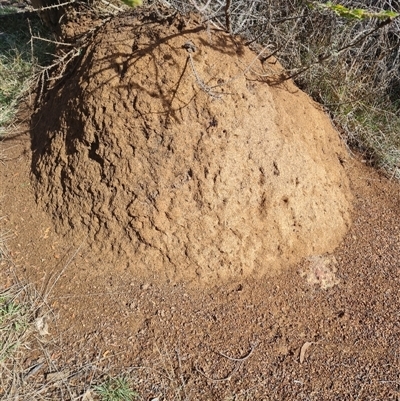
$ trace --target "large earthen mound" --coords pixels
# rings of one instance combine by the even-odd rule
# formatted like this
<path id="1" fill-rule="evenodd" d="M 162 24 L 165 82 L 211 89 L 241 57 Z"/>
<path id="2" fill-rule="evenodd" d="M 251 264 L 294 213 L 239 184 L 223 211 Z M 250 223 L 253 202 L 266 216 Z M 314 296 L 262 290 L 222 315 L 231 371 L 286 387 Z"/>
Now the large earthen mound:
<path id="1" fill-rule="evenodd" d="M 113 18 L 99 29 L 69 78 L 49 92 L 32 123 L 34 185 L 38 199 L 53 217 L 58 232 L 86 242 L 93 255 L 104 262 L 127 266 L 137 273 L 148 270 L 174 278 L 219 278 L 270 272 L 308 256 L 332 251 L 339 244 L 349 225 L 350 195 L 348 181 L 341 163 L 347 154 L 329 120 L 306 95 L 289 82 L 281 86 L 268 84 L 271 75 L 278 72 L 279 66 L 271 60 L 263 62 L 239 40 L 234 40 L 223 32 L 207 29 L 187 19 L 160 20 L 150 12 L 137 12 Z"/>

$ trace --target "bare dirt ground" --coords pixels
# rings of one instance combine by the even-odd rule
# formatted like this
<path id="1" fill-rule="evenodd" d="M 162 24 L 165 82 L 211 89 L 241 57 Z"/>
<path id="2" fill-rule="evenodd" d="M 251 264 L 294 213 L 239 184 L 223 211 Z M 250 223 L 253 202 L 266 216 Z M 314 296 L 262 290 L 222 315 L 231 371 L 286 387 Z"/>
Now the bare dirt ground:
<path id="1" fill-rule="evenodd" d="M 169 280 L 155 272 L 135 274 L 116 264 L 113 269 L 105 269 L 98 260 L 94 265 L 84 239 L 80 247 L 55 231 L 54 222 L 36 201 L 32 178 L 32 144 L 30 127 L 11 135 L 1 144 L 6 156 L 1 166 L 2 199 L 0 212 L 2 228 L 11 234 L 8 242 L 13 264 L 2 266 L 2 281 L 6 286 L 15 276 L 33 283 L 45 294 L 54 313 L 49 320 L 48 344 L 54 366 L 61 371 L 72 370 L 87 363 L 100 369 L 107 366 L 114 373 L 129 372 L 135 379 L 136 387 L 144 400 L 387 400 L 400 400 L 400 292 L 400 185 L 386 178 L 353 157 L 342 160 L 353 197 L 352 224 L 340 245 L 329 255 L 314 256 L 297 264 L 285 266 L 274 274 L 254 277 L 249 275 L 221 280 L 186 284 L 181 280 Z M 71 378 L 72 385 L 79 386 L 80 377 Z M 24 362 L 30 367 L 35 356 Z"/>
<path id="2" fill-rule="evenodd" d="M 85 250 L 72 248 L 53 232 L 51 220 L 36 204 L 30 182 L 30 136 L 24 133 L 3 143 L 8 158 L 2 166 L 1 182 L 4 195 L 1 213 L 3 227 L 12 231 L 9 246 L 14 263 L 12 270 L 2 271 L 3 280 L 16 274 L 46 291 L 50 290 L 49 303 L 54 311 L 50 324 L 50 342 L 55 349 L 53 362 L 61 370 L 89 361 L 110 366 L 117 372 L 130 367 L 137 367 L 138 387 L 144 399 L 163 395 L 165 399 L 173 399 L 175 392 L 190 399 L 252 399 L 295 400 L 299 399 L 326 400 L 398 400 L 400 396 L 399 365 L 399 328 L 400 193 L 398 184 L 387 179 L 354 159 L 345 164 L 355 197 L 352 227 L 342 243 L 335 251 L 337 285 L 326 290 L 317 284 L 310 284 L 301 272 L 309 268 L 308 261 L 286 269 L 274 277 L 223 282 L 209 287 L 189 288 L 182 284 L 171 285 L 152 276 L 145 280 L 116 271 L 96 275 L 96 267 L 85 262 Z M 311 342 L 301 364 L 300 359 L 301 348 Z M 251 355 L 242 362 L 228 359 L 246 357 L 252 349 Z"/>

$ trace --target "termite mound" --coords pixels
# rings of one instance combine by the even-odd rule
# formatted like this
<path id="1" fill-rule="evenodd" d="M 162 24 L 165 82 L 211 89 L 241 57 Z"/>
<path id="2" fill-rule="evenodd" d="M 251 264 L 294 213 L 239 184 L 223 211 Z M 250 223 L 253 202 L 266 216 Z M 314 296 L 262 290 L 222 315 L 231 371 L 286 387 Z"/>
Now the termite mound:
<path id="1" fill-rule="evenodd" d="M 148 11 L 137 11 L 132 14 L 119 15 L 103 25 L 93 37 L 70 77 L 48 93 L 32 122 L 33 147 L 32 176 L 37 199 L 52 216 L 57 231 L 77 241 L 85 241 L 87 252 L 96 260 L 98 272 L 119 267 L 130 269 L 134 275 L 149 272 L 176 280 L 191 280 L 198 278 L 205 281 L 274 272 L 310 255 L 330 252 L 340 243 L 350 224 L 351 193 L 342 163 L 347 153 L 329 119 L 310 98 L 289 81 L 276 83 L 281 67 L 271 60 L 262 62 L 243 42 L 220 31 L 207 30 L 192 17 L 191 22 L 178 17 L 172 20 L 160 20 Z"/>

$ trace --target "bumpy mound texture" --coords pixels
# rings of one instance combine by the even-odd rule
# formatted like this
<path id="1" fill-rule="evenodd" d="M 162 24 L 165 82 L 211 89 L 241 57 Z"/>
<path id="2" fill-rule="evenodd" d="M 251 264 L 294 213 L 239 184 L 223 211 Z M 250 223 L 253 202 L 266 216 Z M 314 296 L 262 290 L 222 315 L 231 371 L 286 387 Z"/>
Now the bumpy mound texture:
<path id="1" fill-rule="evenodd" d="M 52 215 L 58 231 L 86 241 L 93 254 L 103 261 L 126 266 L 136 271 L 149 270 L 175 279 L 200 277 L 213 279 L 269 272 L 310 255 L 332 251 L 340 242 L 348 227 L 350 198 L 347 179 L 340 162 L 346 153 L 329 120 L 306 95 L 289 82 L 274 86 L 267 80 L 278 72 L 278 66 L 270 60 L 262 61 L 239 40 L 232 39 L 225 33 L 207 29 L 187 19 L 160 20 L 149 12 L 136 12 L 115 18 L 99 29 L 70 77 L 49 93 L 33 122 L 33 170 L 37 198 Z"/>

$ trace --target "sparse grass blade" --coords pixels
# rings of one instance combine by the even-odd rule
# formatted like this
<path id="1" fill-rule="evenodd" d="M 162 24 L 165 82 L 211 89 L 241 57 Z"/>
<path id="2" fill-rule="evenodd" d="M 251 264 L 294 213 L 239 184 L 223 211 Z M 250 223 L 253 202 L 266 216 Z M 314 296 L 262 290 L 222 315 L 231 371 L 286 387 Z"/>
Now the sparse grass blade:
<path id="1" fill-rule="evenodd" d="M 101 384 L 94 387 L 95 392 L 101 397 L 101 401 L 132 401 L 137 398 L 139 394 L 131 389 L 129 385 L 128 380 L 124 377 L 118 377 L 114 378 L 109 378 Z"/>

